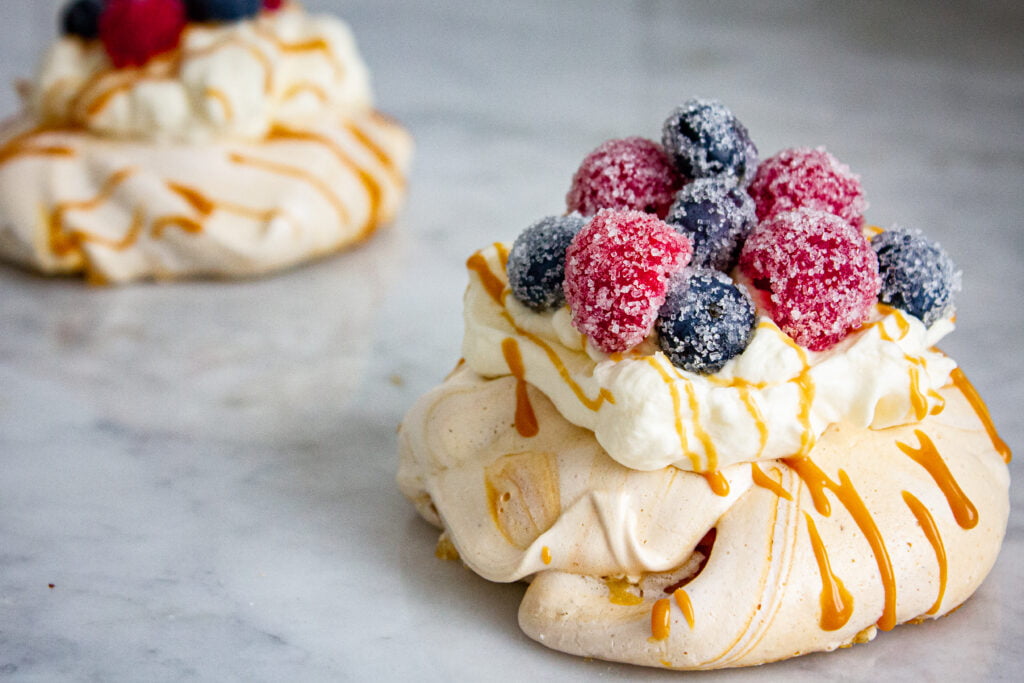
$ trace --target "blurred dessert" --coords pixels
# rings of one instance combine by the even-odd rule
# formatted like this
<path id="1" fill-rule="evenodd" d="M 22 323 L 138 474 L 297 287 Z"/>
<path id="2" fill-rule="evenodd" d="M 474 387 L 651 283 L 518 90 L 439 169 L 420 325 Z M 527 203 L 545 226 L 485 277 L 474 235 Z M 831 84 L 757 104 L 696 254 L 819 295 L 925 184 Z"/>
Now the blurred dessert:
<path id="1" fill-rule="evenodd" d="M 74 0 L 63 9 L 61 38 L 50 48 L 34 81 L 23 85 L 24 109 L 0 129 L 0 257 L 46 274 L 83 274 L 92 282 L 121 282 L 144 278 L 257 275 L 315 258 L 365 239 L 394 217 L 403 199 L 412 140 L 398 124 L 374 109 L 368 75 L 347 25 L 334 17 L 308 15 L 298 2 L 262 0 Z"/>
<path id="2" fill-rule="evenodd" d="M 423 517 L 442 529 L 439 556 L 456 557 L 489 581 L 529 581 L 518 619 L 525 633 L 549 647 L 584 656 L 675 669 L 707 669 L 752 665 L 871 640 L 879 629 L 947 614 L 974 593 L 996 560 L 1008 519 L 1008 451 L 963 372 L 934 345 L 952 330 L 960 275 L 943 248 L 917 231 L 867 226 L 860 179 L 824 149 L 793 148 L 761 162 L 746 129 L 721 102 L 691 99 L 668 116 L 661 144 L 640 138 L 607 141 L 585 159 L 573 179 L 564 215 L 546 217 L 524 231 L 511 246 L 498 243 L 469 257 L 463 359 L 449 377 L 414 406 L 401 425 L 399 485 Z"/>

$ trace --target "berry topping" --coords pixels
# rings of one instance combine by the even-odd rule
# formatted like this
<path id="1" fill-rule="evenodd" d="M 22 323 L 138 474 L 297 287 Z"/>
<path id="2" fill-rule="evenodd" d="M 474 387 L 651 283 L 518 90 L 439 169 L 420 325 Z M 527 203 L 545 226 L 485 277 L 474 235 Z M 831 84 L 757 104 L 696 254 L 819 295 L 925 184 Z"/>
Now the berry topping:
<path id="1" fill-rule="evenodd" d="M 734 178 L 739 185 L 747 185 L 757 165 L 758 151 L 750 138 L 747 130 L 724 105 L 715 100 L 692 99 L 675 109 L 664 123 L 662 142 L 665 150 L 683 175 L 692 178 L 723 176 Z"/>
<path id="2" fill-rule="evenodd" d="M 777 213 L 804 208 L 826 211 L 842 218 L 858 228 L 863 224 L 863 213 L 867 206 L 858 176 L 823 148 L 805 148 L 787 149 L 761 163 L 748 190 L 755 202 L 758 219 L 764 220 Z"/>
<path id="3" fill-rule="evenodd" d="M 747 239 L 740 256 L 740 268 L 759 290 L 767 290 L 765 305 L 776 324 L 799 344 L 815 351 L 824 350 L 842 339 L 850 329 L 859 326 L 870 312 L 879 291 L 878 259 L 868 242 L 859 231 L 847 222 L 830 213 L 808 209 L 779 213 L 760 224 Z"/>
<path id="4" fill-rule="evenodd" d="M 61 19 L 61 30 L 63 35 L 72 35 L 91 40 L 97 38 L 99 34 L 99 17 L 103 10 L 103 0 L 74 0 L 65 7 Z"/>
<path id="5" fill-rule="evenodd" d="M 754 205 L 749 195 L 726 179 L 716 178 L 696 179 L 682 188 L 666 215 L 665 221 L 692 240 L 694 252 L 690 266 L 712 268 L 724 271 L 730 271 L 736 264 L 743 241 L 757 223 L 754 211 Z"/>
<path id="6" fill-rule="evenodd" d="M 664 216 L 683 180 L 661 147 L 656 143 L 641 137 L 608 140 L 586 156 L 574 176 L 566 199 L 568 212 L 577 211 L 586 216 L 591 216 L 601 209 L 637 210 Z"/>
<path id="7" fill-rule="evenodd" d="M 573 239 L 567 251 L 565 269 L 565 296 L 571 308 L 574 327 L 588 336 L 597 348 L 608 353 L 625 351 L 643 341 L 652 329 L 659 309 L 664 302 L 668 278 L 683 268 L 690 259 L 692 248 L 689 240 L 652 215 L 637 211 L 620 211 L 603 209 Z"/>
<path id="8" fill-rule="evenodd" d="M 105 8 L 99 20 L 99 33 L 107 53 L 115 67 L 142 66 L 154 56 L 176 47 L 186 23 L 185 9 L 181 0 L 107 0 Z"/>
<path id="9" fill-rule="evenodd" d="M 516 299 L 528 307 L 539 312 L 548 311 L 559 307 L 565 303 L 564 282 L 566 251 L 572 240 L 585 224 L 585 219 L 577 213 L 566 216 L 555 216 L 544 218 L 530 226 L 517 237 L 509 254 L 507 268 L 511 290 Z"/>
<path id="10" fill-rule="evenodd" d="M 879 299 L 884 303 L 916 316 L 929 326 L 953 310 L 953 294 L 960 289 L 960 274 L 955 268 L 953 261 L 939 244 L 928 239 L 915 230 L 895 229 L 877 234 L 871 241 L 871 245 L 877 255 L 882 284 Z"/>
<path id="11" fill-rule="evenodd" d="M 260 0 L 185 0 L 187 7 L 189 20 L 198 22 L 213 21 L 221 22 L 242 20 L 256 15 L 264 3 Z"/>
<path id="12" fill-rule="evenodd" d="M 756 319 L 754 306 L 748 295 L 734 284 L 728 276 L 716 270 L 688 268 L 670 278 L 667 296 L 656 323 L 660 347 L 674 365 L 688 371 L 703 374 L 715 373 L 746 348 L 752 337 Z"/>

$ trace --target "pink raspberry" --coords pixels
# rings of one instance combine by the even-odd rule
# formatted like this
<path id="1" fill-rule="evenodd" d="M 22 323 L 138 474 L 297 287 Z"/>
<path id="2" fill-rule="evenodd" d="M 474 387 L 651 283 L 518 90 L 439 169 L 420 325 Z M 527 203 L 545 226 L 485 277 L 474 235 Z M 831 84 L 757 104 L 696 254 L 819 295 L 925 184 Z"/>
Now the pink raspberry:
<path id="1" fill-rule="evenodd" d="M 181 0 L 108 0 L 99 21 L 99 35 L 110 58 L 116 68 L 144 65 L 151 57 L 175 48 L 187 22 L 185 6 Z"/>
<path id="2" fill-rule="evenodd" d="M 692 254 L 692 244 L 688 239 L 654 216 L 643 212 L 602 209 L 575 236 L 566 253 L 564 290 L 571 309 L 574 326 L 588 337 L 597 348 L 608 353 L 626 351 L 644 340 L 653 328 L 658 312 L 665 300 L 668 279 L 688 263 Z"/>
<path id="3" fill-rule="evenodd" d="M 608 140 L 586 156 L 574 176 L 566 199 L 568 212 L 578 211 L 585 216 L 591 216 L 601 209 L 637 210 L 655 214 L 663 218 L 684 181 L 660 145 L 641 137 Z"/>
<path id="4" fill-rule="evenodd" d="M 852 173 L 847 165 L 841 163 L 822 146 L 816 149 L 804 148 L 787 149 L 761 163 L 748 190 L 755 202 L 757 217 L 762 221 L 780 212 L 806 208 L 826 211 L 842 218 L 858 228 L 863 224 L 863 213 L 867 206 L 860 183 L 858 175 Z"/>
<path id="5" fill-rule="evenodd" d="M 881 284 L 876 254 L 859 230 L 833 214 L 810 209 L 802 209 L 798 211 L 778 213 L 761 223 L 747 239 L 740 257 L 740 268 L 760 290 L 768 290 L 762 299 L 775 323 L 799 344 L 814 351 L 821 351 L 838 342 L 866 319 L 876 301 Z"/>

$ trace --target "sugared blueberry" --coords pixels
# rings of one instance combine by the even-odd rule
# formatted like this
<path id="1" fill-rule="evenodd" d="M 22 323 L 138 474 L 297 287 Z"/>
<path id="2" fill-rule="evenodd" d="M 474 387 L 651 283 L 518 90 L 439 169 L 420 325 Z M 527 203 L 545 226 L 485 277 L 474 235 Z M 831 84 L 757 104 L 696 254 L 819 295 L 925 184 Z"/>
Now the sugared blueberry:
<path id="1" fill-rule="evenodd" d="M 723 271 L 730 271 L 736 264 L 743 241 L 756 224 L 753 202 L 748 194 L 728 180 L 719 178 L 707 178 L 696 180 L 684 186 L 677 195 L 664 220 L 692 240 L 694 251 L 690 266 L 712 268 Z"/>
<path id="2" fill-rule="evenodd" d="M 761 163 L 748 190 L 754 200 L 759 220 L 764 220 L 777 213 L 805 208 L 831 212 L 859 228 L 863 223 L 863 213 L 867 206 L 858 175 L 854 174 L 847 165 L 840 162 L 823 147 L 787 149 Z"/>
<path id="3" fill-rule="evenodd" d="M 732 178 L 743 187 L 747 184 L 755 171 L 758 161 L 758 151 L 750 138 L 747 130 L 727 107 L 715 100 L 691 99 L 671 112 L 663 126 L 662 145 L 682 175 L 691 178 L 722 176 Z"/>
<path id="4" fill-rule="evenodd" d="M 938 243 L 930 240 L 919 232 L 902 229 L 893 229 L 881 233 L 872 238 L 871 245 L 877 255 L 882 284 L 879 296 L 880 301 L 917 317 L 929 326 L 952 311 L 954 293 L 960 289 L 960 275 L 950 257 Z"/>
<path id="5" fill-rule="evenodd" d="M 99 19 L 99 34 L 107 53 L 115 67 L 142 66 L 156 55 L 173 49 L 177 46 L 186 23 L 185 9 L 182 0 L 106 0 L 105 8 Z"/>
<path id="6" fill-rule="evenodd" d="M 655 328 L 658 332 L 660 348 L 676 366 L 693 373 L 712 374 L 721 369 L 728 361 L 743 352 L 751 340 L 756 320 L 755 307 L 746 292 L 737 287 L 727 275 L 717 270 L 688 268 L 670 278 L 665 304 L 661 307 Z"/>
<path id="7" fill-rule="evenodd" d="M 263 4 L 262 0 L 185 0 L 187 6 L 189 20 L 199 22 L 212 21 L 221 22 L 242 20 L 256 15 Z"/>
<path id="8" fill-rule="evenodd" d="M 566 199 L 568 212 L 577 211 L 586 216 L 591 216 L 601 209 L 637 210 L 664 216 L 683 180 L 659 144 L 641 137 L 607 140 L 585 157 L 575 174 Z"/>
<path id="9" fill-rule="evenodd" d="M 835 344 L 866 319 L 876 301 L 880 286 L 877 255 L 859 230 L 846 221 L 830 213 L 808 209 L 776 214 L 756 227 L 744 244 L 740 259 L 740 268 L 756 287 L 767 294 L 762 299 L 775 323 L 799 344 L 815 351 L 821 351 Z"/>
<path id="10" fill-rule="evenodd" d="M 644 340 L 652 329 L 659 309 L 664 302 L 668 278 L 687 264 L 693 249 L 688 239 L 654 216 L 643 212 L 602 209 L 595 215 L 573 239 L 567 251 L 565 270 L 565 293 L 576 329 L 587 335 L 597 348 L 608 353 L 626 351 Z"/>
<path id="11" fill-rule="evenodd" d="M 561 306 L 565 301 L 563 285 L 565 270 L 566 251 L 572 240 L 586 222 L 582 216 L 576 213 L 565 216 L 553 216 L 544 218 L 530 226 L 517 237 L 509 254 L 507 268 L 510 287 L 515 298 L 528 307 L 539 312 L 549 311 Z"/>
<path id="12" fill-rule="evenodd" d="M 65 6 L 61 19 L 61 30 L 63 35 L 73 35 L 90 40 L 99 37 L 99 18 L 103 10 L 103 0 L 75 0 Z"/>

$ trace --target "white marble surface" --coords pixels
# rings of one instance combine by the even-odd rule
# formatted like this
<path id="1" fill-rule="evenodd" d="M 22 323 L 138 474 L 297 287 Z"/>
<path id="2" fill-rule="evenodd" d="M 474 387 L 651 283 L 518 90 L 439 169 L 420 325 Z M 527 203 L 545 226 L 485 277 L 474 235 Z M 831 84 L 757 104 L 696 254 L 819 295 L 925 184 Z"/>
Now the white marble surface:
<path id="1" fill-rule="evenodd" d="M 520 635 L 514 619 L 522 586 L 488 584 L 460 566 L 433 558 L 435 535 L 394 487 L 395 426 L 414 398 L 440 380 L 459 355 L 464 258 L 479 245 L 513 236 L 536 217 L 557 211 L 579 158 L 607 137 L 656 134 L 661 119 L 675 103 L 694 95 L 719 97 L 740 114 L 766 156 L 785 146 L 824 144 L 863 175 L 873 222 L 921 227 L 946 245 L 965 272 L 958 331 L 944 345 L 979 387 L 1005 440 L 1018 451 L 1024 446 L 1022 357 L 1024 261 L 1021 190 L 1024 186 L 1024 8 L 1014 1 L 975 3 L 784 3 L 685 3 L 666 0 L 526 2 L 308 1 L 307 6 L 337 9 L 350 19 L 373 70 L 381 106 L 411 126 L 419 145 L 408 210 L 395 228 L 361 250 L 261 281 L 93 288 L 0 267 L 0 680 L 388 680 L 671 679 L 677 675 L 578 659 L 549 651 Z M 789 680 L 1014 679 L 1024 665 L 1024 497 L 1016 486 L 1014 511 L 1000 560 L 979 593 L 952 617 L 883 634 L 869 645 L 750 670 L 710 674 L 714 681 L 780 676 Z M 52 32 L 56 0 L 3 0 L 0 82 L 26 76 Z M 0 111 L 13 112 L 16 98 L 9 87 L 0 94 Z"/>

